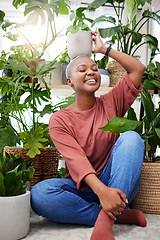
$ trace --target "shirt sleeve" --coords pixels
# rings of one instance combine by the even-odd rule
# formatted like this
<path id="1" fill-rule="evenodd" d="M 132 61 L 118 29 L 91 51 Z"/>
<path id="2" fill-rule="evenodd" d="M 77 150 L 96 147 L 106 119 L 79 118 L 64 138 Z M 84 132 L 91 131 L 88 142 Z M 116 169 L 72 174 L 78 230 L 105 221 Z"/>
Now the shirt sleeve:
<path id="1" fill-rule="evenodd" d="M 66 127 L 61 120 L 61 118 L 59 118 L 53 114 L 50 119 L 49 124 L 49 133 L 52 140 L 59 152 L 62 154 L 64 158 L 70 175 L 75 182 L 78 190 L 82 190 L 86 188 L 87 186 L 83 180 L 85 176 L 86 176 L 91 173 L 97 174 L 96 173 L 96 172 L 93 168 L 87 157 L 85 153 L 81 147 L 72 135 L 71 131 L 67 128 L 67 124 Z"/>
<path id="2" fill-rule="evenodd" d="M 107 100 L 109 97 L 110 101 L 110 106 L 116 108 L 114 109 L 117 117 L 123 117 L 129 108 L 138 96 L 138 95 L 142 90 L 142 84 L 140 84 L 140 86 L 137 90 L 133 84 L 130 78 L 128 73 L 125 73 L 125 74 L 122 80 L 120 80 L 118 84 L 111 90 L 109 92 L 102 96 L 102 100 L 103 100 L 105 104 L 103 105 L 107 104 Z"/>

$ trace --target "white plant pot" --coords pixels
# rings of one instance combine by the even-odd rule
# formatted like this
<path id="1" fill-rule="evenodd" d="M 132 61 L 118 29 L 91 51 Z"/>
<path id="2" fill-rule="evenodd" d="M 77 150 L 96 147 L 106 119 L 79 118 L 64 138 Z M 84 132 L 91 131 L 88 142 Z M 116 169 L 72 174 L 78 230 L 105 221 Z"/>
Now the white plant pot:
<path id="1" fill-rule="evenodd" d="M 62 84 L 62 64 L 63 63 L 57 62 L 55 64 L 55 70 L 54 68 L 51 72 L 50 70 L 51 76 L 51 80 L 49 74 L 48 75 L 44 77 L 46 82 L 51 84 L 60 85 Z"/>
<path id="2" fill-rule="evenodd" d="M 24 237 L 28 234 L 30 225 L 30 193 L 28 190 L 26 193 L 21 195 L 10 197 L 0 197 L 0 239 L 5 240 L 15 240 L 20 239 Z"/>
<path id="3" fill-rule="evenodd" d="M 80 55 L 86 55 L 90 57 L 92 53 L 92 36 L 90 32 L 88 31 L 77 31 L 79 32 L 72 34 L 74 33 L 68 33 L 67 37 L 68 53 L 69 57 L 72 59 Z"/>
<path id="4" fill-rule="evenodd" d="M 110 79 L 108 74 L 109 74 L 107 70 L 105 69 L 100 69 L 99 67 L 98 71 L 99 70 L 101 77 L 101 86 L 106 86 L 107 88 L 110 84 Z"/>

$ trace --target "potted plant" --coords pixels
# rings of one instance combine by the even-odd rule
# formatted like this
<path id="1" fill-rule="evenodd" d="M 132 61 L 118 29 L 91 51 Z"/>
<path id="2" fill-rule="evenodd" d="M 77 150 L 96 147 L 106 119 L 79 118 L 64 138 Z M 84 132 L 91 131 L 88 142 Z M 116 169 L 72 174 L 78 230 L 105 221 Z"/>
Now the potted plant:
<path id="1" fill-rule="evenodd" d="M 151 96 L 150 90 L 156 88 L 156 91 L 159 91 L 160 87 L 160 63 L 156 62 L 155 64 L 151 63 L 148 66 L 143 76 L 142 82 L 143 88 L 142 92 L 140 94 L 140 99 L 144 108 L 144 115 L 142 121 L 138 121 L 135 113 L 132 107 L 128 112 L 127 118 L 121 118 L 115 117 L 108 122 L 105 127 L 102 128 L 102 130 L 116 133 L 121 133 L 130 130 L 134 130 L 138 132 L 141 136 L 144 141 L 145 147 L 144 164 L 143 162 L 141 185 L 138 193 L 131 205 L 131 207 L 139 209 L 146 213 L 160 214 L 160 191 L 159 193 L 160 185 L 160 162 L 159 156 L 155 156 L 158 145 L 160 148 L 160 104 L 156 107 Z"/>
<path id="2" fill-rule="evenodd" d="M 62 68 L 62 83 L 66 85 L 67 85 L 66 76 L 66 68 L 71 59 L 70 58 L 68 54 L 68 51 L 67 46 L 66 46 L 64 51 L 60 54 L 58 62 L 61 64 Z"/>
<path id="3" fill-rule="evenodd" d="M 141 33 L 141 30 L 144 25 L 148 23 L 150 19 L 155 21 L 160 24 L 159 10 L 155 12 L 148 10 L 143 10 L 144 5 L 147 3 L 151 4 L 151 0 L 140 1 L 136 0 L 115 0 L 117 1 L 109 0 L 101 0 L 103 1 L 94 0 L 88 7 L 88 11 L 93 11 L 106 4 L 112 7 L 114 10 L 116 17 L 108 16 L 103 15 L 96 18 L 92 23 L 91 28 L 97 24 L 102 23 L 107 23 L 112 24 L 112 26 L 98 29 L 100 33 L 101 37 L 107 40 L 107 44 L 112 43 L 117 45 L 117 49 L 132 56 L 136 56 L 137 50 L 141 48 L 145 44 L 151 49 L 151 53 L 150 60 L 151 61 L 155 55 L 156 52 L 159 52 L 158 47 L 158 40 L 152 35 L 147 33 Z M 124 69 L 121 68 L 121 65 L 117 64 L 115 61 L 111 61 L 108 66 L 108 70 L 111 74 L 117 76 L 111 76 L 110 81 L 111 79 L 111 86 L 115 86 L 120 79 L 124 73 Z M 123 23 L 124 10 L 126 10 L 128 20 L 127 24 Z M 137 20 L 137 15 L 139 7 L 142 7 L 142 14 L 141 18 Z M 117 77 L 120 76 L 120 78 Z"/>
<path id="4" fill-rule="evenodd" d="M 23 23 L 18 23 L 14 22 L 4 21 L 2 25 L 2 29 L 6 32 L 6 37 L 13 41 L 17 41 L 17 40 L 21 35 L 25 39 L 26 43 L 27 44 L 22 46 L 25 47 L 29 50 L 30 56 L 34 59 L 38 54 L 38 58 L 41 58 L 46 50 L 55 40 L 61 33 L 61 31 L 57 33 L 55 21 L 56 23 L 56 17 L 60 14 L 69 15 L 70 3 L 71 2 L 62 0 L 54 1 L 51 2 L 47 0 L 42 1 L 40 0 L 30 0 L 26 1 L 16 0 L 18 1 L 13 1 L 13 6 L 18 10 L 19 6 L 25 4 L 24 17 L 27 17 L 26 18 Z M 36 45 L 31 42 L 30 37 L 25 31 L 25 27 L 29 25 L 35 26 L 35 31 L 38 24 L 39 22 L 41 25 L 46 25 L 46 31 L 43 33 L 44 37 L 44 41 L 42 42 L 37 43 Z M 16 33 L 12 33 L 12 30 L 16 31 Z"/>
<path id="5" fill-rule="evenodd" d="M 1 239 L 7 240 L 14 239 L 19 239 L 24 237 L 28 234 L 30 225 L 30 193 L 27 189 L 29 183 L 29 179 L 34 175 L 34 169 L 29 167 L 33 160 L 26 161 L 18 155 L 17 156 L 10 154 L 4 154 L 6 155 L 0 154 L 0 214 L 1 216 L 0 221 L 0 225 Z"/>
<path id="6" fill-rule="evenodd" d="M 1 112 L 0 121 L 0 145 L 1 151 L 4 146 L 13 146 L 12 151 L 16 151 L 27 160 L 27 159 L 34 158 L 34 162 L 35 173 L 34 178 L 31 179 L 31 186 L 44 178 L 56 177 L 58 170 L 58 162 L 59 154 L 52 142 L 49 136 L 48 129 L 48 124 L 41 121 L 40 118 L 44 116 L 45 114 L 49 114 L 57 110 L 55 106 L 52 106 L 51 97 L 51 89 L 49 89 L 46 82 L 44 78 L 47 73 L 54 69 L 55 60 L 48 63 L 44 62 L 36 68 L 36 72 L 34 72 L 34 76 L 31 75 L 30 70 L 24 63 L 18 62 L 11 62 L 8 66 L 13 72 L 12 77 L 2 76 L 0 79 L 0 91 L 3 93 L 1 94 L 6 96 L 6 100 L 0 105 L 0 114 Z M 35 77 L 40 78 L 46 88 L 42 89 L 39 83 L 37 86 L 34 82 Z M 30 76 L 32 80 L 32 84 L 24 82 L 26 76 Z M 26 119 L 26 114 L 30 115 L 30 125 Z M 42 103 L 46 103 L 41 111 L 38 106 L 40 106 Z M 17 123 L 18 129 L 15 127 L 15 123 L 13 123 L 12 119 L 15 119 Z M 11 152 L 10 148 L 5 147 L 5 151 Z M 42 169 L 46 162 L 47 161 L 46 167 L 42 171 Z M 17 146 L 21 146 L 18 151 Z M 24 147 L 24 151 L 22 151 Z"/>
<path id="7" fill-rule="evenodd" d="M 24 39 L 25 44 L 12 46 L 10 50 L 10 55 L 8 58 L 8 63 L 11 60 L 23 61 L 30 68 L 31 73 L 33 74 L 32 68 L 35 70 L 38 65 L 38 63 L 45 59 L 41 59 L 44 54 L 49 46 L 54 42 L 56 38 L 60 36 L 63 29 L 57 33 L 56 24 L 56 17 L 61 14 L 65 15 L 69 14 L 70 5 L 70 1 L 66 1 L 62 0 L 54 1 L 51 2 L 47 0 L 43 1 L 39 0 L 31 0 L 25 1 L 17 0 L 12 2 L 13 6 L 17 9 L 22 5 L 25 4 L 24 15 L 24 22 L 20 23 L 12 22 L 6 20 L 2 22 L 2 29 L 6 32 L 5 37 L 9 38 L 11 41 L 16 42 L 20 37 Z M 30 38 L 30 31 L 28 34 L 26 30 L 27 26 L 31 26 L 35 28 L 35 31 L 37 31 L 36 28 L 40 23 L 42 28 L 42 26 L 46 26 L 45 28 L 43 27 L 43 36 L 42 40 L 34 44 Z M 27 77 L 26 81 L 32 82 L 31 78 Z M 0 13 L 1 18 L 4 18 L 2 14 Z M 35 81 L 39 81 L 36 78 Z"/>
<path id="8" fill-rule="evenodd" d="M 107 69 L 108 59 L 108 57 L 104 56 L 100 59 L 98 60 L 96 60 L 95 54 L 94 56 L 94 60 L 96 64 L 101 75 L 101 86 L 106 86 L 107 88 L 110 84 L 109 73 Z"/>

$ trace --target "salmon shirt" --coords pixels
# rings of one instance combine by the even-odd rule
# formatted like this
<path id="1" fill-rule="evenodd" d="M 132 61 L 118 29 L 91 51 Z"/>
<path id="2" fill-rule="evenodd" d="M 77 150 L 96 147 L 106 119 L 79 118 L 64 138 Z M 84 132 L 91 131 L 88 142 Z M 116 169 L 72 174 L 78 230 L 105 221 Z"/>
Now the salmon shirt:
<path id="1" fill-rule="evenodd" d="M 142 84 L 137 90 L 134 86 L 128 74 L 126 72 L 123 78 L 119 83 L 107 93 L 96 98 L 95 104 L 91 109 L 84 111 L 74 111 L 64 108 L 52 114 L 49 123 L 49 133 L 52 140 L 58 150 L 64 157 L 66 166 L 67 178 L 72 178 L 75 182 L 78 190 L 84 190 L 87 186 L 83 180 L 86 175 L 93 173 L 99 177 L 110 156 L 113 147 L 120 134 L 105 132 L 99 129 L 107 124 L 109 120 L 115 116 L 123 117 L 138 95 L 142 90 Z"/>

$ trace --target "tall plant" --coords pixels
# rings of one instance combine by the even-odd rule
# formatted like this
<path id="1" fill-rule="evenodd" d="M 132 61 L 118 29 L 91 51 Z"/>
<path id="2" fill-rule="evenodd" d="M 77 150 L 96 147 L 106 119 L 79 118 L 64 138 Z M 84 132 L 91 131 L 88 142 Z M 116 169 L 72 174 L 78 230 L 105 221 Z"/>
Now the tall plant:
<path id="1" fill-rule="evenodd" d="M 38 66 L 32 77 L 30 70 L 24 63 L 18 62 L 9 62 L 11 63 L 7 66 L 12 69 L 13 73 L 11 78 L 3 75 L 0 79 L 0 91 L 6 96 L 6 100 L 1 103 L 0 108 L 0 114 L 1 112 L 0 121 L 0 145 L 1 149 L 6 145 L 15 146 L 17 142 L 19 144 L 23 141 L 23 147 L 29 149 L 27 156 L 34 157 L 35 155 L 40 153 L 39 148 L 43 148 L 46 142 L 48 143 L 47 133 L 45 133 L 45 128 L 49 126 L 39 122 L 39 118 L 43 116 L 47 113 L 54 111 L 51 101 L 51 89 L 49 89 L 45 81 L 44 76 L 54 69 L 55 60 L 48 63 L 44 62 Z M 40 84 L 35 85 L 34 80 L 35 77 L 41 79 L 45 85 L 45 89 L 41 89 Z M 31 111 L 31 126 L 26 122 L 25 111 Z M 15 129 L 13 125 L 10 120 L 12 118 L 16 119 L 20 130 Z M 26 83 L 25 80 L 27 76 L 30 76 L 32 80 L 32 84 Z M 37 106 L 42 104 L 42 101 L 46 103 L 43 109 L 39 111 Z M 24 98 L 23 103 L 21 100 L 25 93 L 29 95 Z"/>
<path id="2" fill-rule="evenodd" d="M 36 57 L 41 58 L 46 50 L 55 40 L 59 35 L 60 37 L 61 32 L 63 29 L 61 31 L 57 32 L 56 25 L 56 17 L 61 14 L 66 15 L 70 14 L 69 13 L 70 5 L 70 1 L 60 0 L 24 0 L 26 1 L 18 0 L 13 0 L 13 6 L 17 8 L 18 9 L 21 5 L 25 4 L 24 17 L 27 19 L 22 23 L 10 22 L 6 20 L 2 25 L 3 30 L 6 31 L 6 37 L 13 41 L 17 41 L 20 36 L 24 38 L 26 43 L 25 48 L 29 49 L 30 53 L 30 55 L 33 59 Z M 46 31 L 42 33 L 44 35 L 44 39 L 43 43 L 40 42 L 36 44 L 33 44 L 30 39 L 30 35 L 25 34 L 25 27 L 28 25 L 32 25 L 36 27 L 39 23 L 46 26 Z M 12 30 L 16 31 L 16 34 L 15 32 L 14 34 Z"/>
<path id="3" fill-rule="evenodd" d="M 100 34 L 102 38 L 109 38 L 108 42 L 115 44 L 117 44 L 117 49 L 130 55 L 135 55 L 137 50 L 146 43 L 151 50 L 151 60 L 155 54 L 158 49 L 158 41 L 155 37 L 150 34 L 141 33 L 142 28 L 150 19 L 155 21 L 160 25 L 160 14 L 159 16 L 160 9 L 155 12 L 148 10 L 143 10 L 143 8 L 146 3 L 151 4 L 152 0 L 98 0 L 94 0 L 88 7 L 88 11 L 93 11 L 102 6 L 106 4 L 111 6 L 114 10 L 116 17 L 109 16 L 103 15 L 98 17 L 92 22 L 92 27 L 98 23 L 104 22 L 113 24 L 112 27 L 100 28 L 99 29 Z M 125 7 L 127 11 L 128 23 L 125 25 L 123 22 L 123 18 Z M 139 7 L 142 7 L 142 17 L 138 20 L 136 19 Z"/>

